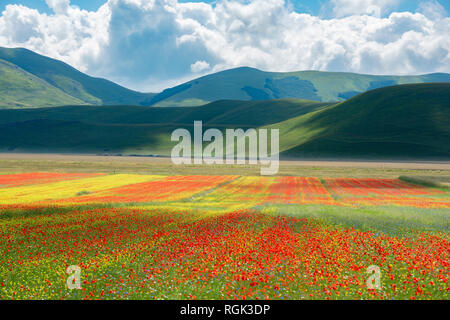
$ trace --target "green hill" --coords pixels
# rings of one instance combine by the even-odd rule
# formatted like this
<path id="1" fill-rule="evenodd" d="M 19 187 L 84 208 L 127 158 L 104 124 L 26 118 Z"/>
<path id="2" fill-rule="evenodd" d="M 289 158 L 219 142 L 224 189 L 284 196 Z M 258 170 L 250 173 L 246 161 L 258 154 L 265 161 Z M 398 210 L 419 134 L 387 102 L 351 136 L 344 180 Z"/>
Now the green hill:
<path id="1" fill-rule="evenodd" d="M 36 90 L 33 95 L 35 103 L 30 104 L 35 107 L 51 106 L 78 103 L 97 105 L 108 104 L 134 104 L 139 105 L 144 101 L 150 99 L 155 94 L 146 94 L 133 91 L 120 86 L 110 81 L 103 79 L 91 77 L 60 61 L 43 56 L 29 50 L 20 48 L 13 49 L 0 47 L 0 59 L 4 60 L 26 72 L 44 81 L 49 85 L 62 91 L 57 94 L 53 92 Z M 19 85 L 18 89 L 13 92 L 13 100 L 18 102 L 18 107 L 22 105 L 27 106 L 27 98 L 29 94 L 26 89 L 28 85 L 26 84 Z M 6 85 L 12 85 L 13 81 L 17 82 L 18 76 L 12 72 L 8 72 L 8 78 L 2 76 L 3 80 L 2 87 Z M 62 101 L 58 97 L 63 93 L 72 97 L 72 100 Z M 3 93 L 0 97 L 0 99 L 4 99 Z"/>
<path id="2" fill-rule="evenodd" d="M 170 133 L 177 128 L 192 128 L 193 120 L 203 120 L 204 127 L 231 128 L 254 128 L 259 127 L 280 129 L 280 146 L 282 157 L 361 159 L 450 159 L 450 83 L 435 83 L 395 86 L 369 91 L 339 104 L 329 104 L 293 99 L 269 101 L 219 101 L 200 107 L 184 108 L 152 108 L 132 106 L 70 106 L 57 108 L 15 109 L 0 110 L 0 151 L 31 152 L 114 153 L 129 154 L 150 154 L 169 155 L 174 143 L 170 141 Z"/>
<path id="3" fill-rule="evenodd" d="M 437 158 L 450 159 L 450 83 L 434 83 L 396 86 L 373 90 L 331 107 L 270 126 L 279 129 L 282 133 L 281 144 L 282 155 L 295 157 L 390 158 L 414 158 L 418 159 Z"/>
<path id="4" fill-rule="evenodd" d="M 205 127 L 258 127 L 282 121 L 325 108 L 331 104 L 294 99 L 285 99 L 273 101 L 218 101 L 201 107 L 183 108 L 153 108 L 134 106 L 68 106 L 56 108 L 16 109 L 10 109 L 0 110 L 0 151 L 71 152 L 107 152 L 133 154 L 169 154 L 173 144 L 170 140 L 171 132 L 180 127 L 191 128 L 195 120 L 202 120 Z"/>
<path id="5" fill-rule="evenodd" d="M 166 108 L 156 107 L 152 108 L 137 106 L 67 106 L 56 108 L 41 108 L 17 110 L 11 109 L 0 110 L 0 123 L 20 122 L 38 119 L 69 121 L 78 121 L 93 124 L 130 124 L 134 125 L 153 124 L 165 124 L 170 123 L 182 125 L 186 124 L 191 125 L 196 120 L 200 120 L 209 125 L 233 125 L 257 127 L 282 121 L 326 107 L 333 104 L 295 99 L 283 99 L 267 101 L 238 101 L 224 100 L 211 103 L 203 106 L 186 108 L 182 107 Z"/>
<path id="6" fill-rule="evenodd" d="M 351 73 L 341 73 L 310 71 L 283 73 L 266 72 L 251 68 L 244 67 L 225 71 L 205 76 L 188 82 L 176 87 L 168 89 L 148 100 L 145 104 L 159 106 L 194 106 L 222 99 L 243 100 L 264 100 L 286 98 L 295 98 L 319 101 L 342 101 L 366 91 L 382 87 L 412 83 L 445 82 L 450 82 L 450 74 L 435 74 L 416 76 L 383 76 L 363 75 Z"/>
<path id="7" fill-rule="evenodd" d="M 4 107 L 8 108 L 27 107 L 41 106 L 45 105 L 50 106 L 55 106 L 67 104 L 84 104 L 84 102 L 65 93 L 57 88 L 54 87 L 41 79 L 29 73 L 15 65 L 0 59 L 0 108 Z M 45 97 L 53 97 L 50 101 Z"/>

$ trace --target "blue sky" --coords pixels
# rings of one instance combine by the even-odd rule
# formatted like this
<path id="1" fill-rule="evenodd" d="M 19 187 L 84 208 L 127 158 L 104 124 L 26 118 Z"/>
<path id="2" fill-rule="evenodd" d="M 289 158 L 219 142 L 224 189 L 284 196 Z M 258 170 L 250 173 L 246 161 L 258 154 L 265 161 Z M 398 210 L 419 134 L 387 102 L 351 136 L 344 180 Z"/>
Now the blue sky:
<path id="1" fill-rule="evenodd" d="M 70 0 L 72 8 L 68 7 L 68 0 L 0 0 L 0 47 L 23 47 L 65 62 L 92 76 L 103 77 L 136 90 L 155 92 L 207 74 L 231 68 L 246 66 L 268 71 L 282 72 L 308 70 L 373 74 L 410 75 L 440 72 L 450 73 L 450 0 L 291 0 L 290 5 L 283 0 L 228 0 L 216 6 L 215 1 L 205 0 L 207 4 L 200 6 L 185 0 L 115 0 L 107 3 L 103 0 Z M 16 3 L 23 6 L 5 6 Z M 180 7 L 179 2 L 187 3 Z"/>
<path id="2" fill-rule="evenodd" d="M 320 15 L 322 6 L 329 2 L 325 0 L 290 0 L 296 12 L 307 13 L 314 15 Z M 3 10 L 7 4 L 21 4 L 31 8 L 37 9 L 41 12 L 52 13 L 52 10 L 47 5 L 44 0 L 0 0 L 0 10 Z M 97 10 L 100 6 L 106 2 L 105 0 L 71 0 L 71 4 L 90 11 Z M 423 0 L 403 0 L 391 11 L 407 11 L 414 12 Z M 440 0 L 439 3 L 447 10 L 447 17 L 450 10 L 450 0 Z M 218 0 L 179 0 L 179 2 L 197 2 L 214 3 Z"/>
<path id="3" fill-rule="evenodd" d="M 37 9 L 41 12 L 50 13 L 52 12 L 50 8 L 46 4 L 45 0 L 0 0 L 0 9 L 3 10 L 7 4 L 20 4 L 24 5 L 28 7 Z M 71 5 L 76 5 L 83 9 L 89 10 L 90 11 L 97 10 L 102 4 L 106 2 L 105 0 L 71 0 Z"/>

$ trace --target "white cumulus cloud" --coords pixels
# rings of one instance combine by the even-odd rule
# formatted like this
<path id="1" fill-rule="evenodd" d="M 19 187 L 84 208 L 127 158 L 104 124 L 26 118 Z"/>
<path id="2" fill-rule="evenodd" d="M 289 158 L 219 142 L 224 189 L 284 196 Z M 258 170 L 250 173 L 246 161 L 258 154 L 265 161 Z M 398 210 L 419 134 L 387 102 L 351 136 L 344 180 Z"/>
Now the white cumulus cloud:
<path id="1" fill-rule="evenodd" d="M 46 4 L 57 14 L 66 14 L 70 6 L 70 0 L 45 0 Z"/>
<path id="2" fill-rule="evenodd" d="M 210 64 L 204 61 L 198 61 L 193 64 L 191 64 L 191 68 L 190 66 L 192 72 L 197 73 L 202 72 L 206 70 L 210 69 Z"/>
<path id="3" fill-rule="evenodd" d="M 92 75 L 105 77 L 138 90 L 160 90 L 169 85 L 210 72 L 241 66 L 248 66 L 273 71 L 322 70 L 382 74 L 410 74 L 440 72 L 450 72 L 450 22 L 436 1 L 425 1 L 417 12 L 396 12 L 386 16 L 382 13 L 394 2 L 379 0 L 332 0 L 336 17 L 327 19 L 294 12 L 284 0 L 221 0 L 214 6 L 204 3 L 180 3 L 176 0 L 110 0 L 93 13 L 70 5 L 69 0 L 46 0 L 55 13 L 48 15 L 20 5 L 8 5 L 0 17 L 0 46 L 15 47 L 24 47 L 64 61 Z M 366 3 L 358 7 L 357 3 Z"/>

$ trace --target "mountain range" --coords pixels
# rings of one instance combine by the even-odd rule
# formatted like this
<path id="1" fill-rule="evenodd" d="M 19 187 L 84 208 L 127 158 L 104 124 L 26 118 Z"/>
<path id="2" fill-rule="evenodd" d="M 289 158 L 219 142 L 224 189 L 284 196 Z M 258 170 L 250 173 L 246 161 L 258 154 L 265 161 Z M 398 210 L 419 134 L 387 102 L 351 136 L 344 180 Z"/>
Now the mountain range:
<path id="1" fill-rule="evenodd" d="M 192 130 L 193 120 L 202 120 L 205 128 L 276 128 L 280 130 L 280 150 L 283 157 L 298 158 L 423 159 L 450 159 L 450 83 L 434 83 L 395 86 L 373 90 L 340 103 L 326 103 L 295 99 L 285 99 L 270 101 L 234 101 L 222 100 L 198 107 L 151 108 L 140 106 L 71 106 L 55 108 L 21 109 L 0 109 L 0 152 L 40 152 L 128 154 L 145 155 L 155 154 L 168 156 L 175 143 L 170 141 L 171 132 L 180 127 Z"/>
<path id="2" fill-rule="evenodd" d="M 305 71 L 284 73 L 266 72 L 251 68 L 245 67 L 223 71 L 202 77 L 173 88 L 167 89 L 156 95 L 149 101 L 149 105 L 162 106 L 188 106 L 199 105 L 222 99 L 245 100 L 265 100 L 289 98 L 294 98 L 325 102 L 337 102 L 346 100 L 359 94 L 373 89 L 402 84 L 441 82 L 450 82 L 450 74 L 433 74 L 414 76 L 378 76 L 349 73 L 341 73 L 310 71 Z"/>
<path id="3" fill-rule="evenodd" d="M 90 77 L 62 62 L 45 57 L 24 49 L 0 49 L 0 148 L 0 152 L 45 152 L 144 155 L 169 155 L 175 143 L 170 140 L 172 131 L 178 128 L 192 130 L 194 120 L 202 120 L 205 128 L 273 128 L 280 129 L 280 156 L 287 158 L 391 159 L 450 160 L 450 74 L 433 74 L 421 76 L 377 76 L 309 71 L 289 73 L 271 73 L 249 68 L 232 69 L 206 76 L 156 94 L 132 91 L 107 80 Z"/>
<path id="4" fill-rule="evenodd" d="M 337 102 L 346 100 L 361 93 L 378 88 L 402 84 L 440 82 L 450 82 L 450 74 L 441 73 L 413 76 L 381 76 L 311 71 L 291 72 L 287 73 L 265 72 L 257 69 L 245 67 L 227 70 L 205 76 L 165 90 L 159 93 L 142 93 L 130 90 L 105 79 L 91 77 L 60 61 L 43 56 L 26 49 L 20 48 L 0 48 L 0 107 L 6 108 L 37 107 L 48 107 L 66 105 L 133 105 L 171 107 L 180 106 L 197 106 L 220 100 L 235 100 L 254 101 L 293 98 L 324 102 Z"/>

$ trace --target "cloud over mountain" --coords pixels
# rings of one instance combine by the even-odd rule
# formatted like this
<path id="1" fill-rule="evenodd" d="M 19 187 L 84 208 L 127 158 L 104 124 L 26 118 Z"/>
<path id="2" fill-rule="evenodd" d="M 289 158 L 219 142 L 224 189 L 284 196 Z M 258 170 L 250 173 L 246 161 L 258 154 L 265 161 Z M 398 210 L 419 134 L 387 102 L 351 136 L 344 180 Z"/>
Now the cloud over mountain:
<path id="1" fill-rule="evenodd" d="M 291 10 L 284 0 L 220 1 L 214 6 L 204 3 L 180 3 L 176 0 L 110 0 L 93 13 L 70 5 L 69 0 L 45 0 L 55 13 L 48 15 L 20 5 L 8 5 L 0 17 L 0 46 L 24 47 L 64 61 L 92 75 L 106 77 L 132 87 L 143 90 L 160 89 L 168 84 L 207 72 L 244 65 L 272 71 L 289 71 L 307 69 L 383 74 L 407 74 L 437 72 L 450 72 L 450 19 L 439 13 L 441 9 L 436 1 L 429 1 L 421 5 L 420 13 L 396 12 L 382 19 L 380 13 L 393 1 L 373 0 L 362 1 L 372 7 L 371 11 L 364 11 L 366 7 L 351 6 L 352 0 L 334 0 L 334 18 L 324 19 L 307 14 L 300 14 Z"/>

